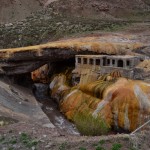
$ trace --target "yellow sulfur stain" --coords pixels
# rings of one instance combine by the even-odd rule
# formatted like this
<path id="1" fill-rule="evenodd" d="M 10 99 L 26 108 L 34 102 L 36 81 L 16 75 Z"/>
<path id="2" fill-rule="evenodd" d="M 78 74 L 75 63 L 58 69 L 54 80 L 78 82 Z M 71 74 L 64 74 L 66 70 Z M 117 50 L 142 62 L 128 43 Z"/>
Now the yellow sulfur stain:
<path id="1" fill-rule="evenodd" d="M 148 117 L 144 117 L 148 115 L 150 119 L 150 104 L 149 106 L 150 100 L 150 86 L 149 84 L 142 81 L 131 80 L 124 78 L 119 77 L 119 78 L 112 81 L 105 81 L 106 77 L 105 77 L 100 80 L 85 85 L 81 85 L 75 88 L 75 92 L 64 92 L 62 100 L 60 103 L 60 106 L 61 112 L 65 114 L 68 119 L 74 121 L 74 117 L 78 114 L 81 118 L 85 116 L 89 116 L 93 115 L 93 117 L 98 117 L 96 118 L 103 119 L 110 127 L 114 126 L 118 128 L 121 128 L 126 130 L 131 131 L 135 130 L 136 128 L 144 123 Z M 141 93 L 138 96 L 136 93 L 136 88 L 134 87 L 138 87 L 137 89 L 139 89 Z M 147 98 L 145 100 L 140 98 L 142 97 L 142 96 Z M 146 102 L 146 106 L 148 107 L 144 107 Z M 96 94 L 99 93 L 99 95 Z"/>

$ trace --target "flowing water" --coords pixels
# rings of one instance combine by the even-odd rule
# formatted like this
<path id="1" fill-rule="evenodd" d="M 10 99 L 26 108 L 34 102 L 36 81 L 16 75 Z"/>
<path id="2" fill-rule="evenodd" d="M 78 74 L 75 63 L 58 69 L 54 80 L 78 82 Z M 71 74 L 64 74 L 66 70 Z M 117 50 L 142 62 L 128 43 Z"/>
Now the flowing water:
<path id="1" fill-rule="evenodd" d="M 45 113 L 49 118 L 52 123 L 59 129 L 61 133 L 66 133 L 76 135 L 80 135 L 80 134 L 73 123 L 69 122 L 63 115 L 64 114 L 61 114 L 57 105 L 53 100 L 49 99 L 49 101 L 46 101 L 41 104 L 43 104 L 42 108 Z"/>
<path id="2" fill-rule="evenodd" d="M 53 100 L 50 97 L 48 93 L 49 93 L 49 86 L 45 84 L 37 83 L 33 85 L 33 92 L 35 96 L 36 99 L 41 103 L 41 107 L 44 112 L 48 117 L 51 122 L 57 127 L 61 134 L 65 134 L 68 133 L 66 134 L 80 135 L 80 134 L 73 123 L 68 121 L 64 116 L 59 110 L 58 104 Z"/>

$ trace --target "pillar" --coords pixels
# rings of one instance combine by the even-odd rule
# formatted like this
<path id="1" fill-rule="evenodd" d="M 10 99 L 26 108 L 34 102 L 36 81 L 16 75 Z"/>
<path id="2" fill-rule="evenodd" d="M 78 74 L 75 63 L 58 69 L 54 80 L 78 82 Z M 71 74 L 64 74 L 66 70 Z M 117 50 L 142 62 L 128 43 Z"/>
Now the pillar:
<path id="1" fill-rule="evenodd" d="M 113 66 L 112 61 L 112 59 L 110 59 L 110 66 L 112 67 Z"/>
<path id="2" fill-rule="evenodd" d="M 115 62 L 114 66 L 117 67 L 118 67 L 117 63 L 118 65 L 118 59 L 114 59 L 115 61 Z"/>
<path id="3" fill-rule="evenodd" d="M 75 65 L 77 68 L 78 64 L 78 57 L 76 55 L 75 60 L 76 64 Z"/>
<path id="4" fill-rule="evenodd" d="M 100 66 L 103 67 L 103 60 L 104 59 L 100 58 Z"/>
<path id="5" fill-rule="evenodd" d="M 127 60 L 125 59 L 123 59 L 123 68 L 127 68 L 127 64 L 126 66 Z"/>

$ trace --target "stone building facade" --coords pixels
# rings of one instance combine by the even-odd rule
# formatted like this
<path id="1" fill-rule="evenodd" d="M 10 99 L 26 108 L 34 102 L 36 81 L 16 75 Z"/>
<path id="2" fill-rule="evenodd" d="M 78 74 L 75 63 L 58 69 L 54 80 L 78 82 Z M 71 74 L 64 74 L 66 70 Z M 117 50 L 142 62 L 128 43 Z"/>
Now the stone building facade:
<path id="1" fill-rule="evenodd" d="M 122 75 L 124 77 L 134 79 L 134 68 L 142 61 L 140 57 L 136 56 L 124 55 L 76 55 L 75 60 L 75 70 L 73 70 L 73 79 L 76 83 L 80 82 L 80 79 L 83 73 L 83 71 L 88 69 L 92 71 L 92 72 L 97 74 L 97 76 L 98 76 L 110 73 L 113 71 L 119 71 Z"/>

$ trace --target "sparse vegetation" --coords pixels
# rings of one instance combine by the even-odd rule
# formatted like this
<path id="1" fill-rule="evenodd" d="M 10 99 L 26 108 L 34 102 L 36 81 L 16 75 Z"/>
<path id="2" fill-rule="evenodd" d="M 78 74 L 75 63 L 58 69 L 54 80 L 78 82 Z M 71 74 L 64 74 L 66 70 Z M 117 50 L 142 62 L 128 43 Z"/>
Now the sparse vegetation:
<path id="1" fill-rule="evenodd" d="M 31 149 L 29 148 L 36 147 L 38 143 L 38 141 L 36 140 L 31 138 L 28 134 L 24 133 L 23 134 L 22 132 L 20 136 L 7 137 L 1 136 L 0 139 L 0 144 L 6 145 L 5 146 L 9 149 L 7 150 L 12 150 L 16 149 L 14 147 L 14 145 L 18 144 L 16 145 L 21 145 L 26 148 Z"/>
<path id="2" fill-rule="evenodd" d="M 93 145 L 95 148 L 95 150 L 108 150 L 108 148 L 104 145 L 105 143 L 105 141 L 104 140 L 100 140 L 98 143 Z M 113 145 L 112 143 L 112 148 L 110 149 L 109 150 L 120 150 L 122 147 L 123 146 L 119 143 L 114 143 Z M 82 147 L 80 147 L 79 150 L 86 150 L 86 148 Z"/>
<path id="3" fill-rule="evenodd" d="M 81 134 L 86 135 L 90 136 L 89 135 L 95 136 L 104 134 L 108 133 L 109 129 L 109 127 L 105 122 L 103 119 L 95 118 L 91 115 L 87 115 L 87 114 L 85 115 L 81 113 L 79 115 L 79 113 L 75 115 L 74 120 L 75 123 L 77 127 Z"/>
<path id="4" fill-rule="evenodd" d="M 2 143 L 5 139 L 2 135 L 0 138 L 0 143 Z"/>
<path id="5" fill-rule="evenodd" d="M 32 148 L 30 147 L 35 146 L 38 144 L 38 141 L 33 139 L 28 135 L 25 133 L 21 133 L 20 137 L 20 141 L 28 148 Z"/>
<path id="6" fill-rule="evenodd" d="M 134 12 L 134 13 L 129 15 L 128 17 L 127 15 L 127 19 L 131 21 L 149 21 L 150 19 L 150 11 L 136 11 L 138 12 Z"/>
<path id="7" fill-rule="evenodd" d="M 96 150 L 106 150 L 103 148 L 103 144 L 106 142 L 104 140 L 100 140 L 98 143 L 98 144 L 95 145 Z"/>
<path id="8" fill-rule="evenodd" d="M 65 150 L 67 145 L 67 143 L 65 142 L 63 143 L 59 146 L 59 150 Z"/>
<path id="9" fill-rule="evenodd" d="M 86 148 L 82 147 L 80 147 L 79 150 L 86 150 Z"/>
<path id="10" fill-rule="evenodd" d="M 8 150 L 14 150 L 14 148 L 13 147 L 9 147 Z"/>
<path id="11" fill-rule="evenodd" d="M 0 40 L 0 44 L 3 48 L 14 47 L 20 47 L 32 45 L 40 44 L 44 42 L 57 40 L 61 38 L 68 37 L 77 36 L 80 34 L 88 34 L 92 32 L 99 31 L 105 31 L 109 32 L 116 31 L 128 26 L 129 24 L 130 23 L 124 21 L 104 20 L 96 18 L 91 18 L 79 17 L 75 17 L 69 18 L 71 17 L 63 16 L 58 14 L 56 17 L 55 14 L 52 18 L 48 16 L 54 15 L 50 13 L 52 13 L 53 12 L 48 12 L 45 15 L 47 16 L 46 20 L 45 17 L 41 17 L 37 19 L 38 14 L 36 14 L 19 23 L 17 22 L 13 24 L 14 25 L 7 27 L 2 26 L 4 25 L 0 25 L 0 33 L 2 33 L 0 37 L 1 41 Z"/>
<path id="12" fill-rule="evenodd" d="M 122 147 L 122 145 L 118 143 L 114 143 L 116 144 L 113 144 L 112 150 L 120 150 Z"/>
<path id="13" fill-rule="evenodd" d="M 9 142 L 11 143 L 9 144 L 16 144 L 17 143 L 17 139 L 16 138 L 12 138 Z"/>
<path id="14" fill-rule="evenodd" d="M 0 116 L 0 127 L 3 126 L 15 123 L 16 122 L 18 121 L 14 119 L 8 117 Z"/>

